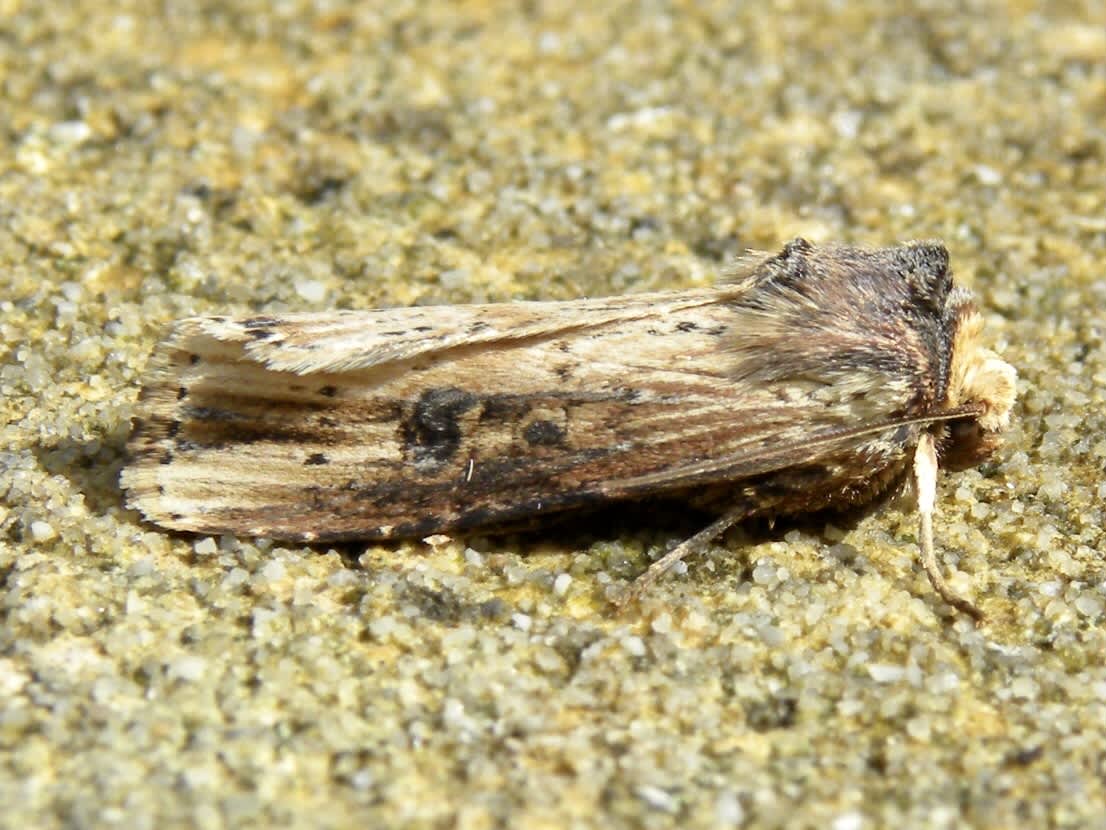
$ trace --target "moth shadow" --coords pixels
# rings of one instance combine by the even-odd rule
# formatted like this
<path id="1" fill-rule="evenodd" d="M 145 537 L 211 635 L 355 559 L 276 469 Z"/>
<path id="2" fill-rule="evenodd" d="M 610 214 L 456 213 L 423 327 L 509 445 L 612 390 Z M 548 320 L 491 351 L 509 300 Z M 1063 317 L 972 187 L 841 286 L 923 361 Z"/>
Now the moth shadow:
<path id="1" fill-rule="evenodd" d="M 39 464 L 50 475 L 62 477 L 70 481 L 74 489 L 81 493 L 90 512 L 101 515 L 112 509 L 124 507 L 124 498 L 118 483 L 120 472 L 125 462 L 125 447 L 130 428 L 125 421 L 97 437 L 82 439 L 64 438 L 52 443 L 39 443 L 30 448 Z"/>
<path id="2" fill-rule="evenodd" d="M 687 503 L 675 500 L 647 500 L 635 502 L 617 503 L 585 511 L 571 511 L 544 517 L 526 524 L 482 529 L 460 536 L 481 553 L 512 551 L 522 556 L 554 554 L 571 555 L 589 551 L 597 545 L 622 543 L 627 546 L 625 555 L 612 557 L 600 567 L 623 579 L 632 580 L 644 572 L 650 561 L 638 555 L 634 547 L 646 551 L 653 547 L 653 557 L 694 536 L 718 517 L 718 512 L 691 507 Z M 826 535 L 827 524 L 846 532 L 883 506 L 883 502 L 845 510 L 831 509 L 778 517 L 749 517 L 724 534 L 730 541 L 715 540 L 711 543 L 732 549 L 734 574 L 742 580 L 751 580 L 754 562 L 742 552 L 758 544 L 781 540 L 793 529 L 820 539 L 827 545 L 832 544 Z M 707 580 L 712 578 L 708 572 L 700 571 L 698 579 Z M 693 557 L 688 560 L 693 574 L 697 571 Z M 842 564 L 849 566 L 847 556 Z"/>

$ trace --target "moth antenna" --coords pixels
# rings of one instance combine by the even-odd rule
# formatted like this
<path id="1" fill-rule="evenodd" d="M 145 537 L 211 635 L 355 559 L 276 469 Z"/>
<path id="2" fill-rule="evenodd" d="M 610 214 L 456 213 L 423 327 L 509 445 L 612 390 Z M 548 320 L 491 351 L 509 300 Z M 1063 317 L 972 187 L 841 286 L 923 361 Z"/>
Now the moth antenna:
<path id="1" fill-rule="evenodd" d="M 935 507 L 938 464 L 933 436 L 928 432 L 921 435 L 915 452 L 914 469 L 920 525 L 919 534 L 923 565 L 933 588 L 947 604 L 978 621 L 983 619 L 983 612 L 968 600 L 957 595 L 946 583 L 937 559 L 933 537 L 933 515 Z"/>
<path id="2" fill-rule="evenodd" d="M 617 607 L 621 608 L 637 600 L 647 588 L 674 565 L 687 556 L 701 552 L 711 542 L 748 516 L 750 512 L 747 506 L 741 506 L 732 509 L 694 535 L 679 544 L 655 562 L 630 585 L 614 602 Z"/>

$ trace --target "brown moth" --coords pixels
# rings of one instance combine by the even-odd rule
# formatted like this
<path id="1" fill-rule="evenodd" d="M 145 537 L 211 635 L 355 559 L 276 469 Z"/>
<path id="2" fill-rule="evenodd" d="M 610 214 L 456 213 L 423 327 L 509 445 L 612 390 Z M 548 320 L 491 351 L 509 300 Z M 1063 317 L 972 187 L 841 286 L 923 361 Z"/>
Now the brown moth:
<path id="1" fill-rule="evenodd" d="M 715 522 L 659 560 L 634 584 L 630 596 L 687 553 L 702 547 L 741 519 L 864 505 L 898 490 L 915 473 L 924 565 L 936 590 L 949 603 L 974 616 L 979 612 L 945 586 L 932 545 L 932 518 L 938 463 L 952 471 L 974 466 L 993 453 L 1015 397 L 1015 370 L 980 343 L 983 323 L 966 290 L 953 287 L 945 246 L 927 241 L 880 249 L 814 245 L 798 238 L 774 256 L 746 262 L 730 280 L 709 288 L 571 301 L 404 308 L 268 316 L 191 318 L 178 322 L 152 358 L 128 446 L 131 460 L 121 476 L 130 506 L 167 529 L 315 542 L 354 539 L 399 539 L 503 525 L 561 511 L 653 496 L 682 499 L 720 515 Z"/>

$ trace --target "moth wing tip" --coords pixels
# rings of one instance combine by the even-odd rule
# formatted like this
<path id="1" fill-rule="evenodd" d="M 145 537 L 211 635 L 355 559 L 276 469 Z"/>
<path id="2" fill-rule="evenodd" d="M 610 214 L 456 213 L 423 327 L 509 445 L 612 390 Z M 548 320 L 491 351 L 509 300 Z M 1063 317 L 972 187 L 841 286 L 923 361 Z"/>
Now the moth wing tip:
<path id="1" fill-rule="evenodd" d="M 199 532 L 207 530 L 196 520 L 196 514 L 181 504 L 175 504 L 171 495 L 167 494 L 162 476 L 163 465 L 148 457 L 139 457 L 131 460 L 120 473 L 119 485 L 124 494 L 123 502 L 125 507 L 140 514 L 146 522 L 170 530 L 188 532 Z"/>

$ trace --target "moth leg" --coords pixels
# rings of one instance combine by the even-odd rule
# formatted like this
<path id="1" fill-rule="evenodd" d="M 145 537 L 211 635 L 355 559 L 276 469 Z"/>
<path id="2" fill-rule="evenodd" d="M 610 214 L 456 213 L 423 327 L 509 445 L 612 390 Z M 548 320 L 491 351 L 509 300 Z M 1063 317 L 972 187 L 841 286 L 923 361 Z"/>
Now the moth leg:
<path id="1" fill-rule="evenodd" d="M 916 448 L 914 465 L 920 526 L 919 534 L 923 565 L 933 588 L 947 604 L 978 621 L 984 617 L 982 611 L 970 601 L 955 594 L 944 580 L 937 558 L 933 538 L 933 518 L 936 496 L 937 458 L 932 434 L 923 433 Z"/>
<path id="2" fill-rule="evenodd" d="M 687 556 L 701 552 L 711 542 L 720 536 L 733 526 L 748 516 L 750 512 L 747 506 L 740 506 L 729 511 L 699 532 L 682 542 L 655 562 L 628 587 L 615 601 L 616 606 L 623 607 L 638 599 L 646 589 L 674 565 Z"/>

